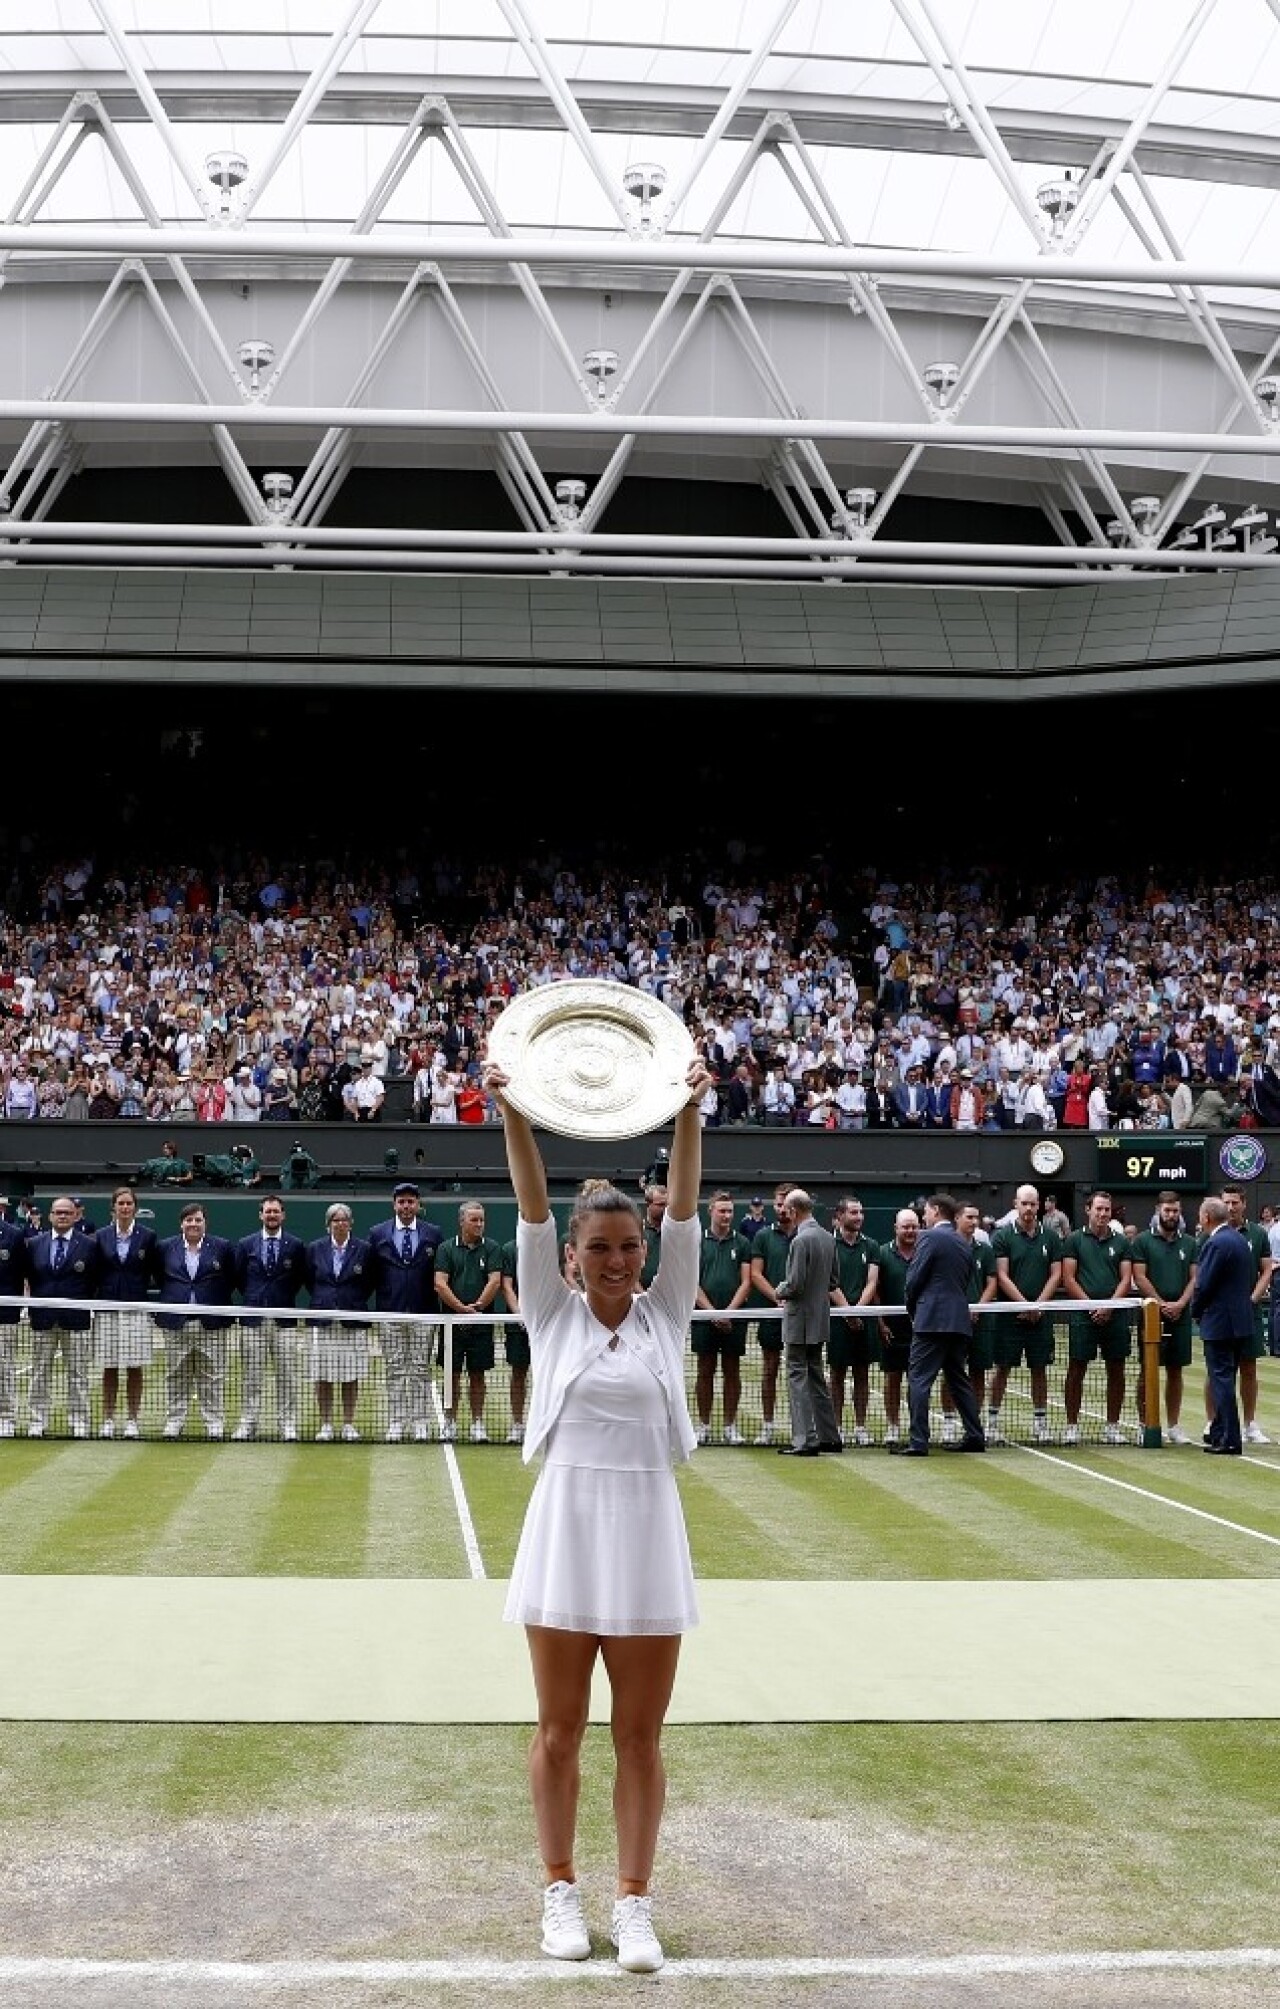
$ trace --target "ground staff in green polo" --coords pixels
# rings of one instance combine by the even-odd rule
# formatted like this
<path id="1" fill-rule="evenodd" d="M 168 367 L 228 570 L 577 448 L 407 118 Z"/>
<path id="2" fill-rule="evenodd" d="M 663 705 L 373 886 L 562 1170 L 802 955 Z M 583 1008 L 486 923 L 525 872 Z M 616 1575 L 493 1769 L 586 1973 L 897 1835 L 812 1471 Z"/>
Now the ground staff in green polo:
<path id="1" fill-rule="evenodd" d="M 1069 1444 L 1079 1443 L 1079 1421 L 1087 1364 L 1100 1354 L 1106 1366 L 1106 1419 L 1104 1443 L 1125 1442 L 1120 1425 L 1125 1385 L 1125 1363 L 1131 1351 L 1134 1318 L 1118 1309 L 1120 1301 L 1131 1297 L 1132 1262 L 1129 1243 L 1122 1230 L 1113 1223 L 1111 1195 L 1095 1192 L 1090 1199 L 1085 1227 L 1066 1237 L 1063 1254 L 1063 1288 L 1070 1299 L 1116 1300 L 1116 1310 L 1107 1305 L 1072 1316 L 1069 1345 L 1070 1358 L 1063 1396 L 1067 1419 L 1063 1442 Z"/>
<path id="2" fill-rule="evenodd" d="M 485 1209 L 479 1202 L 463 1202 L 458 1211 L 459 1231 L 453 1239 L 441 1243 L 436 1253 L 435 1286 L 441 1307 L 465 1315 L 483 1314 L 495 1303 L 502 1284 L 502 1259 L 500 1245 L 484 1235 Z M 494 1366 L 494 1324 L 489 1321 L 475 1327 L 454 1324 L 452 1381 L 442 1438 L 451 1442 L 456 1436 L 456 1414 L 461 1374 L 464 1363 L 468 1372 L 472 1442 L 488 1442 L 484 1418 L 487 1371 Z"/>
<path id="3" fill-rule="evenodd" d="M 830 1391 L 834 1413 L 845 1443 L 851 1440 L 843 1428 L 846 1373 L 852 1372 L 854 1421 L 853 1443 L 863 1447 L 872 1443 L 868 1422 L 870 1365 L 881 1366 L 882 1356 L 878 1318 L 833 1318 L 827 1347 Z M 879 1273 L 878 1246 L 863 1230 L 865 1215 L 862 1201 L 850 1195 L 838 1204 L 833 1219 L 840 1289 L 833 1303 L 846 1306 L 872 1305 L 876 1298 Z"/>
<path id="4" fill-rule="evenodd" d="M 513 1317 L 503 1323 L 504 1352 L 509 1374 L 511 1422 L 507 1435 L 508 1444 L 521 1444 L 524 1440 L 524 1420 L 531 1353 L 527 1330 L 519 1319 L 517 1242 L 513 1239 L 503 1246 L 501 1253 L 501 1300 Z"/>
<path id="5" fill-rule="evenodd" d="M 1054 1322 L 1045 1308 L 1057 1295 L 1061 1284 L 1063 1247 L 1060 1237 L 1042 1222 L 1037 1187 L 1025 1183 L 1016 1190 L 1014 1220 L 994 1230 L 992 1244 L 1001 1299 L 1024 1306 L 1019 1312 L 992 1317 L 994 1367 L 986 1432 L 988 1443 L 1001 1441 L 1000 1416 L 1010 1372 L 1025 1360 L 1030 1374 L 1033 1439 L 1048 1440 L 1048 1368 L 1054 1357 Z"/>
<path id="6" fill-rule="evenodd" d="M 1273 1262 L 1268 1234 L 1259 1225 L 1248 1220 L 1246 1195 L 1238 1186 L 1223 1186 L 1220 1196 L 1229 1211 L 1230 1224 L 1246 1239 L 1253 1257 L 1255 1281 L 1253 1290 L 1254 1328 L 1251 1342 L 1240 1361 L 1239 1384 L 1244 1443 L 1264 1444 L 1270 1441 L 1256 1420 L 1258 1392 L 1257 1361 L 1267 1353 L 1267 1311 Z M 1212 1420 L 1206 1379 L 1206 1416 Z"/>
<path id="7" fill-rule="evenodd" d="M 1182 1230 L 1182 1201 L 1176 1190 L 1159 1192 L 1155 1227 L 1136 1236 L 1131 1246 L 1134 1286 L 1141 1297 L 1159 1303 L 1161 1323 L 1160 1365 L 1164 1371 L 1168 1443 L 1187 1445 L 1192 1440 L 1180 1424 L 1184 1371 L 1192 1360 L 1193 1324 L 1190 1307 L 1195 1278 L 1197 1239 Z M 1139 1412 L 1147 1422 L 1143 1409 L 1143 1375 L 1138 1378 Z M 1158 1415 L 1148 1420 L 1158 1425 Z"/>
<path id="8" fill-rule="evenodd" d="M 792 1183 L 787 1183 L 774 1191 L 774 1225 L 759 1231 L 751 1240 L 751 1291 L 748 1301 L 749 1308 L 769 1308 L 781 1312 L 781 1302 L 776 1296 L 777 1286 L 786 1279 L 788 1253 L 796 1225 L 784 1202 Z M 782 1346 L 781 1317 L 760 1320 L 755 1328 L 762 1354 L 761 1404 L 763 1420 L 758 1442 L 766 1445 L 773 1441 L 776 1409 L 776 1394 Z"/>
<path id="9" fill-rule="evenodd" d="M 695 1393 L 698 1443 L 709 1444 L 717 1358 L 722 1362 L 723 1406 L 723 1442 L 734 1447 L 745 1443 L 737 1423 L 741 1392 L 741 1361 L 746 1349 L 746 1320 L 718 1321 L 705 1317 L 692 1321 L 691 1346 L 697 1362 Z M 713 1195 L 708 1207 L 708 1225 L 701 1238 L 699 1280 L 694 1307 L 703 1312 L 721 1310 L 735 1312 L 745 1306 L 750 1291 L 752 1243 L 733 1227 L 734 1200 L 731 1194 L 721 1190 Z"/>

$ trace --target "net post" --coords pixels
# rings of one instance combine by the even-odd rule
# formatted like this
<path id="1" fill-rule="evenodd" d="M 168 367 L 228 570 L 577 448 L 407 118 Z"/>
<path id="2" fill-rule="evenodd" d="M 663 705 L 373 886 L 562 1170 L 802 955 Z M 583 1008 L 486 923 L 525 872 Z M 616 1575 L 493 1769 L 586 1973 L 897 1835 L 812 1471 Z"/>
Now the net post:
<path id="1" fill-rule="evenodd" d="M 1143 1420 L 1142 1449 L 1162 1448 L 1163 1437 L 1160 1419 L 1160 1356 L 1161 1326 L 1159 1302 L 1153 1299 L 1146 1299 L 1142 1307 L 1140 1343 L 1141 1347 L 1142 1407 Z"/>

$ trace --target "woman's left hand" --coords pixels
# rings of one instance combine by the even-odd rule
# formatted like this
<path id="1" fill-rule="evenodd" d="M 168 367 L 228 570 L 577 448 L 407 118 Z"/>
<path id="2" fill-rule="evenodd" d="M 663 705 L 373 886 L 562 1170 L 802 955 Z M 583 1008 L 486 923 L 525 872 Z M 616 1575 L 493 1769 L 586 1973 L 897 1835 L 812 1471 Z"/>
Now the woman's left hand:
<path id="1" fill-rule="evenodd" d="M 716 1085 L 716 1078 L 700 1058 L 690 1063 L 686 1075 L 686 1084 L 689 1089 L 689 1107 L 697 1107 L 707 1090 Z"/>

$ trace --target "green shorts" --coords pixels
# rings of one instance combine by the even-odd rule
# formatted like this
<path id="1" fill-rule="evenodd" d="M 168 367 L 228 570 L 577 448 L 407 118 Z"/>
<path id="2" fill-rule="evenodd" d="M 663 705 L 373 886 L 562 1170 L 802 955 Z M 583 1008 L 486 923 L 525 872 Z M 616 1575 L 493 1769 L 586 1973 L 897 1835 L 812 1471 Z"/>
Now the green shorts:
<path id="1" fill-rule="evenodd" d="M 982 1315 L 975 1325 L 968 1349 L 968 1363 L 970 1372 L 986 1372 L 996 1364 L 995 1337 L 990 1329 L 994 1321 Z"/>
<path id="2" fill-rule="evenodd" d="M 1252 1343 L 1243 1350 L 1242 1358 L 1256 1360 L 1265 1357 L 1269 1353 L 1268 1336 L 1268 1310 L 1265 1306 L 1254 1308 L 1254 1329 Z"/>
<path id="3" fill-rule="evenodd" d="M 494 1323 L 486 1320 L 485 1324 L 474 1327 L 455 1325 L 453 1329 L 453 1371 L 475 1373 L 493 1369 L 495 1362 Z M 442 1366 L 445 1358 L 443 1334 L 440 1342 L 439 1359 Z"/>
<path id="4" fill-rule="evenodd" d="M 881 1365 L 882 1352 L 877 1318 L 832 1318 L 827 1348 L 828 1368 L 838 1371 Z"/>
<path id="5" fill-rule="evenodd" d="M 1015 1313 L 993 1320 L 996 1330 L 993 1346 L 995 1365 L 1007 1369 L 1019 1367 L 1024 1361 L 1029 1369 L 1038 1370 L 1046 1368 L 1054 1361 L 1055 1333 L 1052 1315 L 1047 1311 L 1038 1324 L 1024 1324 Z"/>
<path id="6" fill-rule="evenodd" d="M 1172 1328 L 1162 1325 L 1159 1352 L 1159 1363 L 1162 1368 L 1179 1367 L 1184 1368 L 1191 1364 L 1193 1353 L 1193 1321 L 1188 1317 L 1179 1321 Z"/>
<path id="7" fill-rule="evenodd" d="M 753 1332 L 762 1351 L 781 1354 L 782 1348 L 782 1322 L 780 1317 L 771 1317 L 747 1328 L 748 1336 Z"/>
<path id="8" fill-rule="evenodd" d="M 909 1367 L 911 1335 L 910 1321 L 905 1318 L 896 1318 L 885 1321 L 890 1337 L 882 1343 L 882 1365 L 884 1373 L 905 1374 Z"/>
<path id="9" fill-rule="evenodd" d="M 691 1328 L 691 1351 L 698 1359 L 722 1357 L 726 1359 L 741 1359 L 746 1353 L 746 1322 L 734 1318 L 725 1330 L 717 1330 L 712 1320 L 704 1317 L 694 1322 Z"/>
<path id="10" fill-rule="evenodd" d="M 531 1351 L 527 1330 L 522 1323 L 507 1322 L 504 1326 L 504 1352 L 506 1362 L 509 1368 L 528 1368 L 531 1361 Z"/>
<path id="11" fill-rule="evenodd" d="M 1121 1314 L 1113 1314 L 1109 1325 L 1094 1325 L 1088 1314 L 1075 1314 L 1070 1321 L 1069 1358 L 1074 1363 L 1087 1363 L 1099 1357 L 1107 1363 L 1123 1362 L 1132 1355 L 1132 1325 L 1130 1320 Z"/>

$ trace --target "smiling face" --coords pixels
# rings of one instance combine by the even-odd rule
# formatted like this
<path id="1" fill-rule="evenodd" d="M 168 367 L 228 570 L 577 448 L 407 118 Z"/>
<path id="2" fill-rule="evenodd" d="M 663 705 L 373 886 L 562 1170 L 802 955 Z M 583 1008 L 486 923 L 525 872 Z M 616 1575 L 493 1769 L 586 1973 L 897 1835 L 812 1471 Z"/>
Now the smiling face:
<path id="1" fill-rule="evenodd" d="M 578 1276 L 593 1308 L 615 1315 L 619 1306 L 625 1310 L 638 1287 L 645 1258 L 645 1241 L 639 1225 L 629 1210 L 587 1212 L 580 1224 L 574 1246 Z"/>

